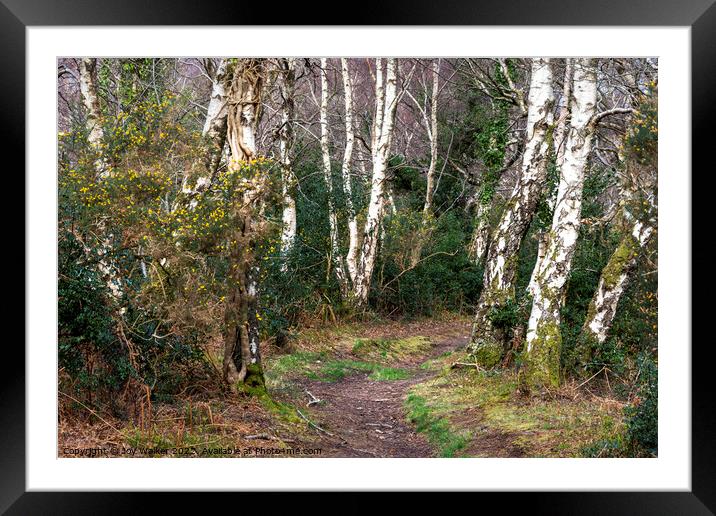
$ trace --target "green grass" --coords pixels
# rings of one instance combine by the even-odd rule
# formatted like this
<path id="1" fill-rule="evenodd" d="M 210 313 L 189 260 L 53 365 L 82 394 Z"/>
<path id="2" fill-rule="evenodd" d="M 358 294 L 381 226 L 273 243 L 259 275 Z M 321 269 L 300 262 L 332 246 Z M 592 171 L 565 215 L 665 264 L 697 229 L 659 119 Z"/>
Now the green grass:
<path id="1" fill-rule="evenodd" d="M 383 362 L 395 361 L 399 361 L 413 355 L 421 355 L 429 352 L 431 346 L 431 342 L 429 338 L 421 336 L 415 336 L 401 339 L 355 339 L 351 352 L 356 356 L 363 359 L 370 358 L 371 360 Z"/>
<path id="2" fill-rule="evenodd" d="M 323 363 L 320 367 L 318 371 L 308 371 L 307 376 L 311 379 L 327 382 L 335 382 L 340 380 L 349 374 L 357 372 L 364 372 L 371 373 L 374 369 L 374 364 L 351 360 L 334 360 Z"/>
<path id="3" fill-rule="evenodd" d="M 266 366 L 266 374 L 272 376 L 282 376 L 296 372 L 300 372 L 310 365 L 326 358 L 326 353 L 322 352 L 318 353 L 314 352 L 294 352 L 294 353 L 282 355 L 268 360 Z"/>
<path id="4" fill-rule="evenodd" d="M 426 402 L 425 398 L 421 396 L 413 394 L 409 394 L 405 403 L 409 420 L 414 423 L 418 432 L 425 433 L 430 443 L 438 449 L 438 453 L 440 457 L 455 457 L 456 453 L 463 449 L 470 441 L 469 433 L 458 434 L 453 431 L 448 420 L 443 417 L 436 416 Z"/>
<path id="5" fill-rule="evenodd" d="M 359 372 L 366 373 L 370 373 L 369 379 L 380 381 L 398 380 L 407 378 L 411 375 L 407 370 L 398 368 L 386 367 L 375 363 L 350 360 L 335 360 L 324 362 L 317 371 L 308 371 L 306 374 L 308 378 L 326 382 L 334 382 L 339 381 L 351 374 Z"/>
<path id="6" fill-rule="evenodd" d="M 405 369 L 385 366 L 378 363 L 346 359 L 329 360 L 324 352 L 319 353 L 307 352 L 298 352 L 273 358 L 267 362 L 265 375 L 267 384 L 273 391 L 286 390 L 291 386 L 290 379 L 299 376 L 305 376 L 310 379 L 328 382 L 336 382 L 354 373 L 369 373 L 372 380 L 379 381 L 386 381 L 406 379 L 410 377 L 410 372 Z"/>
<path id="7" fill-rule="evenodd" d="M 379 367 L 375 368 L 369 377 L 371 380 L 380 381 L 386 381 L 401 380 L 406 379 L 410 377 L 410 372 L 406 369 L 387 367 Z"/>
<path id="8" fill-rule="evenodd" d="M 525 455 L 535 457 L 578 457 L 588 455 L 584 450 L 592 443 L 617 440 L 625 430 L 620 406 L 612 404 L 603 404 L 587 399 L 572 399 L 568 397 L 540 398 L 527 398 L 518 393 L 516 375 L 509 371 L 489 374 L 470 370 L 443 370 L 438 376 L 412 387 L 408 399 L 419 400 L 434 420 L 443 420 L 453 434 L 465 435 L 480 426 L 507 435 L 512 442 L 520 447 Z M 419 412 L 420 405 L 410 407 Z M 465 416 L 474 412 L 474 419 Z"/>

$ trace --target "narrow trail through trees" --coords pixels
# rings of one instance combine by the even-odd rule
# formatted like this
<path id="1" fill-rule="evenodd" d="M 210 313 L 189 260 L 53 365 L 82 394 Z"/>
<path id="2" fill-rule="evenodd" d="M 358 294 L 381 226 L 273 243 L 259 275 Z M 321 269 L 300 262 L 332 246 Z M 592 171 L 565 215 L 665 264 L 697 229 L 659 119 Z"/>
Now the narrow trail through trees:
<path id="1" fill-rule="evenodd" d="M 417 432 L 406 416 L 405 400 L 410 388 L 437 375 L 439 371 L 420 368 L 420 364 L 426 360 L 465 347 L 468 341 L 468 336 L 444 337 L 436 338 L 428 356 L 411 357 L 410 361 L 397 364 L 409 372 L 411 377 L 402 380 L 378 381 L 371 379 L 369 373 L 357 373 L 333 382 L 304 379 L 300 381 L 300 386 L 313 401 L 309 418 L 320 428 L 314 428 L 317 440 L 310 445 L 322 448 L 320 457 L 431 457 L 436 455 L 436 450 L 428 441 L 425 434 Z M 308 412 L 301 410 L 308 417 Z"/>

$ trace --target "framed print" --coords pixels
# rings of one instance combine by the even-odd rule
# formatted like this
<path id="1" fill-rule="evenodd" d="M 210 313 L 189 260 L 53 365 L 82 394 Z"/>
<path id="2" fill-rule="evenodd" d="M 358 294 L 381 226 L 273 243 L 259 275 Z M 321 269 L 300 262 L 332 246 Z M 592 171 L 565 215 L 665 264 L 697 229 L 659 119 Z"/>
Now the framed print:
<path id="1" fill-rule="evenodd" d="M 3 390 L 3 508 L 8 514 L 126 512 L 141 502 L 123 491 L 468 491 L 487 497 L 503 491 L 542 513 L 711 514 L 715 508 L 712 424 L 704 339 L 692 339 L 692 222 L 692 204 L 692 165 L 710 149 L 716 8 L 707 0 L 678 3 L 615 2 L 526 4 L 393 5 L 360 10 L 339 23 L 316 25 L 312 12 L 289 7 L 286 26 L 263 6 L 158 1 L 145 5 L 2 1 L 6 77 L 3 94 L 7 155 L 24 154 L 26 201 L 26 346 L 24 358 L 10 358 Z"/>

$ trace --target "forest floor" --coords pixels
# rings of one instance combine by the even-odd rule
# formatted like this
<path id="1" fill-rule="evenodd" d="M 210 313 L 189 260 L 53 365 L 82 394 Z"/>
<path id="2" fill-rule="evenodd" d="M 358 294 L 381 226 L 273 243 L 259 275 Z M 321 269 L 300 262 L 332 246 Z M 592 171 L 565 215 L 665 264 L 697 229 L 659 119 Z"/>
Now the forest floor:
<path id="1" fill-rule="evenodd" d="M 609 395 L 599 377 L 581 385 L 567 384 L 557 392 L 530 397 L 519 393 L 516 369 L 486 371 L 470 367 L 453 367 L 457 363 L 465 363 L 470 324 L 469 318 L 452 315 L 440 318 L 405 322 L 384 321 L 307 327 L 292 339 L 291 350 L 267 348 L 264 359 L 268 395 L 259 397 L 220 395 L 210 392 L 180 398 L 172 403 L 154 404 L 151 420 L 138 427 L 106 416 L 76 419 L 61 409 L 59 436 L 59 456 L 81 456 L 86 449 L 100 449 L 99 456 L 405 457 L 570 457 L 600 454 L 599 447 L 623 434 L 622 403 Z"/>

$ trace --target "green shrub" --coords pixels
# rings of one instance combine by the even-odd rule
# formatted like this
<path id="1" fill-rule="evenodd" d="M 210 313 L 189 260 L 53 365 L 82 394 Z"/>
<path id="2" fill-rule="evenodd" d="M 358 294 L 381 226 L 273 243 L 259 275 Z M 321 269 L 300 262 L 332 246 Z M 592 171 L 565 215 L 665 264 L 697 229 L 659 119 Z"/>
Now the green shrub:
<path id="1" fill-rule="evenodd" d="M 643 356 L 640 360 L 641 365 L 640 374 L 641 382 L 638 393 L 638 401 L 624 410 L 627 418 L 627 437 L 634 448 L 652 456 L 656 456 L 658 452 L 658 373 L 656 364 L 649 356 Z"/>

